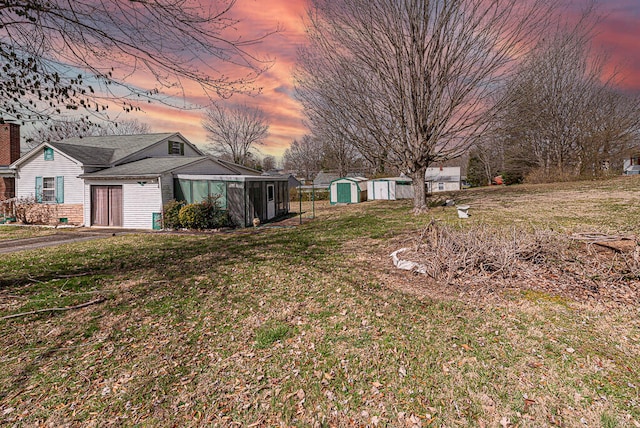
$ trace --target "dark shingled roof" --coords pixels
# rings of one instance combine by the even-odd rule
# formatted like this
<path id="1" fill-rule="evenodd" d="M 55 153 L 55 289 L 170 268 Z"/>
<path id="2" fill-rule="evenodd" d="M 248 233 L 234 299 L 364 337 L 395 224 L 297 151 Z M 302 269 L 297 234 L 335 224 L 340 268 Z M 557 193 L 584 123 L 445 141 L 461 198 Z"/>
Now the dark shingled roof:
<path id="1" fill-rule="evenodd" d="M 89 166 L 108 166 L 113 159 L 115 150 L 111 148 L 95 147 L 81 146 L 73 144 L 61 143 L 56 142 L 49 145 L 79 161 L 83 164 Z"/>
<path id="2" fill-rule="evenodd" d="M 97 166 L 102 165 L 106 166 L 135 153 L 143 149 L 177 134 L 175 133 L 157 133 L 155 134 L 108 136 L 94 136 L 81 138 L 77 137 L 68 139 L 61 142 L 49 143 L 54 147 L 60 150 L 87 165 L 93 165 Z"/>
<path id="3" fill-rule="evenodd" d="M 124 164 L 87 174 L 82 175 L 83 178 L 105 178 L 128 177 L 154 177 L 203 160 L 208 158 L 204 156 L 198 157 L 162 157 L 148 158 L 137 161 Z"/>

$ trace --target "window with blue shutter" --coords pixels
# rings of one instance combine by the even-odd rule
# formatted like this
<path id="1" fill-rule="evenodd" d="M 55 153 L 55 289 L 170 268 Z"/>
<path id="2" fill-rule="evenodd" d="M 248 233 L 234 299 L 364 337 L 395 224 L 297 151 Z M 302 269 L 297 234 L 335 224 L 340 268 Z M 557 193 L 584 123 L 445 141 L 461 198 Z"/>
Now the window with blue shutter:
<path id="1" fill-rule="evenodd" d="M 35 197 L 37 202 L 42 203 L 64 203 L 64 176 L 50 177 L 45 177 L 37 176 L 35 182 Z"/>

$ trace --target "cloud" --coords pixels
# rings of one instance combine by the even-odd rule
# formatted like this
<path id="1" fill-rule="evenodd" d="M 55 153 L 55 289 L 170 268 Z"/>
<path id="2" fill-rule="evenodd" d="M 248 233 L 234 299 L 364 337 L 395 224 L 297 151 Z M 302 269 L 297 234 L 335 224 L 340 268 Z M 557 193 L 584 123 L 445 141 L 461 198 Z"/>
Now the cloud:
<path id="1" fill-rule="evenodd" d="M 292 73 L 295 68 L 297 49 L 305 43 L 304 19 L 307 0 L 238 0 L 232 10 L 232 16 L 240 20 L 233 30 L 233 34 L 246 40 L 270 32 L 279 27 L 279 32 L 271 35 L 259 43 L 248 47 L 251 52 L 261 58 L 275 61 L 269 70 L 262 74 L 255 84 L 261 89 L 259 95 L 235 95 L 226 102 L 258 106 L 266 112 L 270 120 L 270 135 L 265 145 L 259 148 L 263 153 L 280 156 L 294 139 L 298 139 L 308 132 L 304 125 L 304 120 L 301 105 L 295 100 Z M 603 7 L 604 17 L 598 29 L 595 44 L 610 53 L 610 69 L 620 64 L 621 88 L 640 93 L 640 2 L 636 0 L 609 0 Z M 136 113 L 135 117 L 149 124 L 155 132 L 178 131 L 191 141 L 202 146 L 206 144 L 206 135 L 200 123 L 204 110 L 177 110 L 168 108 L 159 103 L 143 105 L 145 113 Z M 186 82 L 182 90 L 189 104 L 206 106 L 210 100 L 198 85 Z M 216 65 L 222 72 L 233 73 L 233 68 L 222 64 Z M 577 14 L 582 5 L 575 1 L 574 6 L 568 13 Z M 143 81 L 145 87 L 152 82 Z M 180 98 L 173 99 L 181 102 Z"/>

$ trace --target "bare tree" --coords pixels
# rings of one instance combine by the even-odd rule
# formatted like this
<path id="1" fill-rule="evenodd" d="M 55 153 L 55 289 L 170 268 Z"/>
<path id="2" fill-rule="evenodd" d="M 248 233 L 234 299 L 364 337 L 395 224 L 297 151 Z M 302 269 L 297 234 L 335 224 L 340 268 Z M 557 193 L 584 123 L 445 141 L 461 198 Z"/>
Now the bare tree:
<path id="1" fill-rule="evenodd" d="M 487 111 L 494 107 L 489 103 L 498 83 L 511 69 L 513 59 L 526 51 L 551 13 L 551 2 L 547 0 L 524 2 L 520 0 L 408 0 L 404 1 L 372 0 L 312 0 L 307 22 L 309 41 L 308 48 L 302 50 L 296 79 L 301 100 L 312 121 L 321 118 L 349 137 L 365 156 L 366 152 L 385 153 L 387 162 L 410 175 L 415 183 L 414 205 L 418 210 L 426 206 L 425 176 L 426 168 L 432 163 L 453 158 L 463 153 L 475 136 L 481 134 L 486 126 Z"/>
<path id="2" fill-rule="evenodd" d="M 269 126 L 266 116 L 263 111 L 258 108 L 245 105 L 240 105 L 229 107 L 225 107 L 217 103 L 207 111 L 202 124 L 207 133 L 207 138 L 211 143 L 207 147 L 213 154 L 227 158 L 233 162 L 240 164 L 247 164 L 251 157 L 251 149 L 256 145 L 262 144 L 268 135 Z"/>
<path id="3" fill-rule="evenodd" d="M 262 167 L 263 171 L 270 171 L 275 169 L 276 167 L 276 160 L 274 156 L 270 155 L 267 155 L 262 158 Z"/>
<path id="4" fill-rule="evenodd" d="M 27 147 L 31 149 L 44 142 L 59 141 L 75 137 L 95 136 L 104 135 L 128 135 L 149 133 L 150 129 L 149 125 L 136 119 L 129 120 L 115 121 L 99 124 L 81 122 L 71 119 L 62 119 L 53 121 L 29 133 L 26 137 L 26 141 Z"/>
<path id="5" fill-rule="evenodd" d="M 344 177 L 355 169 L 362 169 L 362 165 L 361 158 L 357 149 L 354 145 L 341 134 L 336 133 L 332 135 L 327 135 L 323 140 L 324 144 L 325 164 L 326 168 L 337 172 L 340 177 Z"/>
<path id="6" fill-rule="evenodd" d="M 324 153 L 324 146 L 320 140 L 313 138 L 309 135 L 305 135 L 300 141 L 294 139 L 289 148 L 285 150 L 283 157 L 283 163 L 285 168 L 292 171 L 296 171 L 296 174 L 304 176 L 305 179 L 312 180 L 318 172 L 323 169 Z"/>
<path id="7" fill-rule="evenodd" d="M 66 111 L 82 111 L 85 119 L 105 111 L 110 104 L 117 104 L 127 111 L 141 108 L 138 103 L 153 99 L 174 105 L 168 97 L 153 97 L 160 92 L 171 88 L 171 95 L 184 95 L 183 82 L 196 82 L 209 97 L 228 96 L 237 91 L 245 91 L 270 64 L 257 58 L 247 48 L 269 34 L 252 39 L 232 34 L 238 21 L 230 16 L 236 0 L 215 0 L 204 3 L 199 0 L 73 0 L 0 0 L 0 65 L 0 120 L 38 121 L 61 115 Z M 131 81 L 140 75 L 153 82 L 149 86 L 141 87 Z M 230 69 L 240 73 L 236 78 Z"/>
<path id="8" fill-rule="evenodd" d="M 615 74 L 605 72 L 605 65 L 609 63 L 608 58 L 592 49 L 593 29 L 598 18 L 592 9 L 587 9 L 581 19 L 573 27 L 566 24 L 551 36 L 542 40 L 538 48 L 530 53 L 506 88 L 502 103 L 506 107 L 498 117 L 496 128 L 499 139 L 505 142 L 504 151 L 507 172 L 524 175 L 536 172 L 539 177 L 548 180 L 560 179 L 564 176 L 599 175 L 607 171 L 602 167 L 619 160 L 637 136 L 640 129 L 640 100 L 624 94 L 614 88 Z"/>

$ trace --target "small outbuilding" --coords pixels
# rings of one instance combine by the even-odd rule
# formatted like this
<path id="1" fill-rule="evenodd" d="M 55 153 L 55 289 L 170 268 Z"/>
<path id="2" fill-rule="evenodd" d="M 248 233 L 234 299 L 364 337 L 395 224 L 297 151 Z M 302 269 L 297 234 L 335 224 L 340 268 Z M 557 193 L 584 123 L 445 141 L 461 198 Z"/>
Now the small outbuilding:
<path id="1" fill-rule="evenodd" d="M 367 192 L 368 200 L 386 200 L 409 199 L 413 198 L 413 187 L 411 178 L 400 176 L 402 177 L 391 177 L 369 180 L 367 184 Z"/>
<path id="2" fill-rule="evenodd" d="M 367 200 L 367 179 L 363 177 L 345 177 L 331 181 L 329 186 L 330 202 L 332 205 L 340 203 L 345 203 L 347 204 L 363 202 Z"/>

